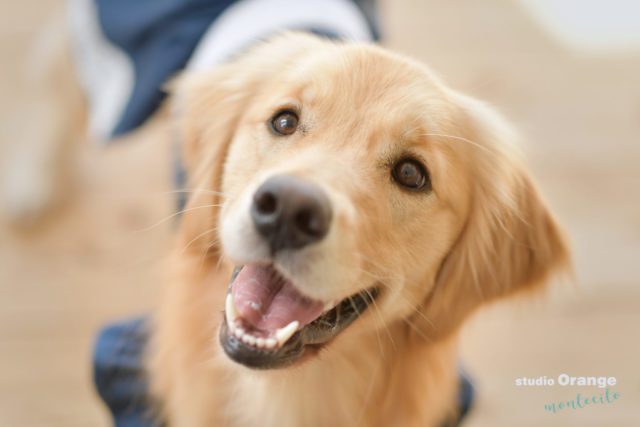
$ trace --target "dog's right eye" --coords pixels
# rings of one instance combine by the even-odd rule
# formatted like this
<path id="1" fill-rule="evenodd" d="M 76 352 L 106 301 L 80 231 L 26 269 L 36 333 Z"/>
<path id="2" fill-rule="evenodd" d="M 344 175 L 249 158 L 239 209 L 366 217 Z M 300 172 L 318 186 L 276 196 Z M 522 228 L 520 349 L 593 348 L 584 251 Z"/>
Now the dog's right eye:
<path id="1" fill-rule="evenodd" d="M 291 110 L 282 110 L 275 114 L 270 121 L 270 126 L 273 132 L 278 135 L 282 136 L 291 135 L 296 131 L 298 124 L 299 119 L 297 114 Z"/>
<path id="2" fill-rule="evenodd" d="M 424 165 L 415 159 L 409 158 L 405 158 L 396 163 L 392 171 L 392 175 L 395 181 L 402 186 L 412 190 L 424 190 L 429 188 L 430 182 L 428 173 Z"/>

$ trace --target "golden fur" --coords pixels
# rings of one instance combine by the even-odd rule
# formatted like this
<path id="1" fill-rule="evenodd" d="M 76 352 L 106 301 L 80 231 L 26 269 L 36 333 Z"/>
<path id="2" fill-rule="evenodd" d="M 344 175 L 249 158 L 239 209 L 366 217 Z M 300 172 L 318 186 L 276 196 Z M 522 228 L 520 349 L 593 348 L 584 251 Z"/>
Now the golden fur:
<path id="1" fill-rule="evenodd" d="M 193 192 L 183 218 L 166 291 L 157 314 L 149 366 L 154 394 L 164 415 L 174 426 L 436 426 L 453 415 L 457 390 L 456 332 L 472 310 L 497 298 L 540 286 L 554 269 L 568 263 L 568 251 L 563 235 L 517 155 L 516 138 L 489 107 L 447 88 L 424 66 L 375 46 L 356 44 L 336 44 L 305 35 L 286 34 L 256 47 L 234 61 L 204 74 L 183 77 L 175 85 L 174 105 Z M 304 293 L 317 298 L 343 298 L 378 282 L 383 287 L 379 299 L 351 326 L 305 363 L 290 368 L 254 372 L 227 359 L 218 342 L 217 333 L 223 314 L 225 293 L 234 264 L 241 264 L 242 233 L 229 233 L 244 208 L 243 202 L 267 176 L 285 172 L 316 183 L 328 193 L 335 210 L 335 222 L 328 237 L 304 252 L 305 271 L 292 269 L 290 274 L 304 276 Z M 427 194 L 413 194 L 392 183 L 388 161 L 409 153 L 426 161 L 434 190 Z M 301 131 L 285 139 L 274 139 L 264 123 L 282 106 L 294 106 L 301 110 Z"/>

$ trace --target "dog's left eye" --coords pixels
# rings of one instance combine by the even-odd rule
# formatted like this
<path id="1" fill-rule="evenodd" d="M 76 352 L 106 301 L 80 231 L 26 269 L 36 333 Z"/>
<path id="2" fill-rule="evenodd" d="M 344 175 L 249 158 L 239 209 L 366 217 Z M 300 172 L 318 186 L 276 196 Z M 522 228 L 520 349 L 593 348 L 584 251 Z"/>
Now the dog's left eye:
<path id="1" fill-rule="evenodd" d="M 271 120 L 270 123 L 272 131 L 278 135 L 284 136 L 293 134 L 297 128 L 299 119 L 297 114 L 293 111 L 289 110 L 284 110 L 275 114 Z"/>
<path id="2" fill-rule="evenodd" d="M 426 189 L 429 184 L 429 176 L 425 167 L 417 160 L 410 158 L 405 158 L 396 163 L 392 171 L 392 175 L 395 181 L 401 185 L 410 189 L 419 190 Z"/>

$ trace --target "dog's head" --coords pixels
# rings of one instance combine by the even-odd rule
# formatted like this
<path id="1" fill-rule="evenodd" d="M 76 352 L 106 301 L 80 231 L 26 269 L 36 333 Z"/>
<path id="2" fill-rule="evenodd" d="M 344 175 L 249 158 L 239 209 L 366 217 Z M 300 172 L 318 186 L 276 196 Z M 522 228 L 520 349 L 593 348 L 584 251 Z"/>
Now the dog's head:
<path id="1" fill-rule="evenodd" d="M 512 135 L 501 119 L 480 103 L 448 89 L 422 65 L 373 46 L 333 43 L 309 36 L 289 34 L 260 45 L 238 59 L 208 73 L 184 78 L 178 85 L 176 101 L 182 117 L 180 131 L 185 143 L 185 159 L 194 192 L 183 219 L 182 238 L 190 250 L 211 252 L 238 266 L 229 286 L 225 318 L 220 331 L 221 345 L 231 358 L 250 367 L 269 368 L 288 365 L 330 342 L 360 316 L 368 318 L 349 328 L 348 334 L 402 321 L 434 339 L 450 334 L 474 308 L 483 302 L 540 284 L 554 268 L 567 261 L 567 250 L 561 233 L 519 160 Z"/>

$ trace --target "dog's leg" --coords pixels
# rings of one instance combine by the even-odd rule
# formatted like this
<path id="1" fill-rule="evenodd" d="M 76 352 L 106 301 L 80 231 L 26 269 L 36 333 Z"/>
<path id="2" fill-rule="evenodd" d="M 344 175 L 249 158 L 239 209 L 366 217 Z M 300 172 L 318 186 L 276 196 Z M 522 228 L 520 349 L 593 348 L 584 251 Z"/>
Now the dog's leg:
<path id="1" fill-rule="evenodd" d="M 0 205 L 6 219 L 15 224 L 32 225 L 60 200 L 68 186 L 72 162 L 73 145 L 84 133 L 86 121 L 84 115 L 84 97 L 75 76 L 71 61 L 71 49 L 65 19 L 58 19 L 42 32 L 26 64 L 24 73 L 26 92 L 19 100 L 23 105 L 15 105 L 16 118 L 14 123 L 16 131 L 9 136 L 0 168 Z"/>

